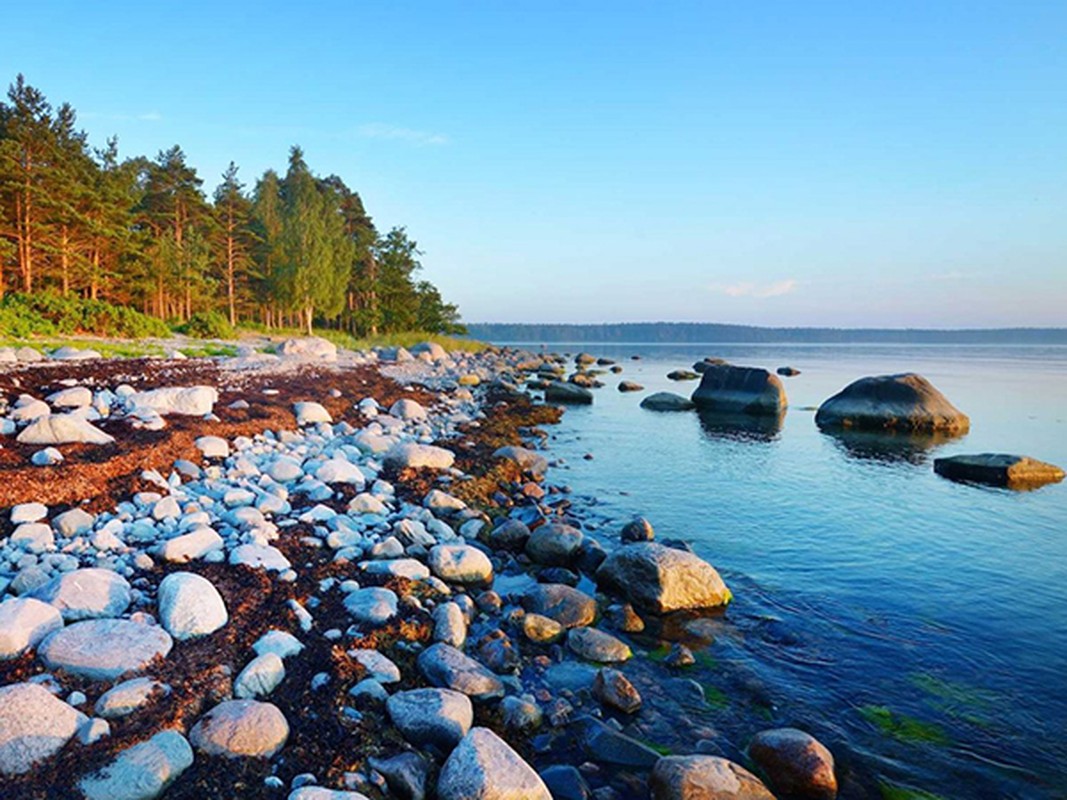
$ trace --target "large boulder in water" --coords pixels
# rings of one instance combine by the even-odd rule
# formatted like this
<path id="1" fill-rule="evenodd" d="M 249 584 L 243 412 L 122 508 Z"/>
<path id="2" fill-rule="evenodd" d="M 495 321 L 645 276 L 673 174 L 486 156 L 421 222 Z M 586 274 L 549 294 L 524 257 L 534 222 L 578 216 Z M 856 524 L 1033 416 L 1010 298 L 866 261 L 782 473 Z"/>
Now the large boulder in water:
<path id="1" fill-rule="evenodd" d="M 574 384 L 554 381 L 545 388 L 545 401 L 574 404 L 593 404 L 593 393 L 588 389 Z"/>
<path id="2" fill-rule="evenodd" d="M 668 392 L 657 392 L 643 399 L 640 404 L 641 408 L 654 411 L 687 411 L 694 408 L 694 403 L 688 399 L 679 395 Z"/>
<path id="3" fill-rule="evenodd" d="M 624 597 L 636 607 L 659 613 L 666 613 L 686 609 L 716 608 L 727 604 L 732 596 L 714 567 L 694 554 L 652 542 L 641 542 L 623 546 L 608 557 L 598 569 L 596 575 L 597 584 Z"/>
<path id="4" fill-rule="evenodd" d="M 914 373 L 866 377 L 853 382 L 820 405 L 815 420 L 819 428 L 880 430 L 904 432 L 964 434 L 969 430 L 969 418 L 955 407 L 928 380 Z"/>
<path id="5" fill-rule="evenodd" d="M 783 385 L 778 377 L 761 368 L 741 367 L 723 364 L 709 366 L 704 372 L 700 384 L 691 397 L 692 401 L 698 408 L 718 412 L 769 415 L 779 415 L 788 404 Z"/>
<path id="6" fill-rule="evenodd" d="M 724 758 L 704 755 L 688 756 L 667 756 L 658 760 L 652 772 L 650 784 L 652 800 L 775 800 L 773 796 L 759 779 L 739 765 Z"/>
<path id="7" fill-rule="evenodd" d="M 979 483 L 1010 488 L 1035 488 L 1040 485 L 1062 481 L 1065 476 L 1064 470 L 1054 465 L 1024 456 L 985 453 L 974 455 L 963 455 L 934 459 L 934 469 L 937 474 L 952 480 Z"/>
<path id="8" fill-rule="evenodd" d="M 748 755 L 778 794 L 800 800 L 835 800 L 837 793 L 837 782 L 834 772 L 834 759 L 829 750 L 815 738 L 803 731 L 793 728 L 780 728 L 759 732 L 748 745 Z"/>

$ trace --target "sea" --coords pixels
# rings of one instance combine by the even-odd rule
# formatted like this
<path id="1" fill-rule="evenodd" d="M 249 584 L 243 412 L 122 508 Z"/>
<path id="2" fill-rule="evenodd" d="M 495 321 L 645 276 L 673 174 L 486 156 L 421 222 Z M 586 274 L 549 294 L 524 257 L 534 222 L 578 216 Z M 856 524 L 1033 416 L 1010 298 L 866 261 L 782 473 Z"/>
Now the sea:
<path id="1" fill-rule="evenodd" d="M 547 443 L 558 463 L 549 480 L 570 486 L 575 512 L 611 547 L 625 521 L 638 514 L 652 522 L 658 539 L 682 539 L 720 571 L 736 598 L 722 617 L 701 628 L 697 664 L 684 674 L 704 686 L 705 702 L 686 706 L 686 725 L 645 730 L 663 752 L 694 753 L 693 729 L 708 731 L 703 749 L 742 759 L 746 740 L 760 729 L 787 725 L 808 730 L 830 747 L 837 761 L 842 798 L 1067 798 L 1067 482 L 1023 492 L 950 482 L 933 472 L 935 457 L 982 452 L 1016 453 L 1067 466 L 1067 346 L 696 345 L 511 343 L 535 351 L 586 353 L 615 360 L 623 373 L 607 373 L 591 407 L 571 406 Z M 827 434 L 815 427 L 814 414 L 820 403 L 859 377 L 902 372 L 923 374 L 972 420 L 969 434 L 952 439 Z M 746 366 L 798 368 L 800 375 L 783 379 L 790 405 L 780 425 L 642 410 L 640 398 L 659 390 L 689 395 L 698 383 L 669 381 L 667 373 L 709 356 Z M 615 388 L 623 378 L 641 383 L 645 392 L 621 393 Z"/>

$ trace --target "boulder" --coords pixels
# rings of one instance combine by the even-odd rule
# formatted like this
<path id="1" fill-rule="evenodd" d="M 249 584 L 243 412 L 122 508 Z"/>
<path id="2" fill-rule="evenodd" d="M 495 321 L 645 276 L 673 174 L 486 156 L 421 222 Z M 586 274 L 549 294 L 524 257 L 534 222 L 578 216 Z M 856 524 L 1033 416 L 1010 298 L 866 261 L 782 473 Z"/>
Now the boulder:
<path id="1" fill-rule="evenodd" d="M 978 483 L 1009 488 L 1026 489 L 1062 481 L 1065 476 L 1064 470 L 1055 465 L 1018 455 L 985 453 L 974 455 L 963 455 L 934 459 L 934 469 L 937 474 L 951 480 Z"/>
<path id="2" fill-rule="evenodd" d="M 535 563 L 547 565 L 568 566 L 575 558 L 584 538 L 581 531 L 573 527 L 560 523 L 549 523 L 538 528 L 532 533 L 525 545 L 525 553 Z"/>
<path id="3" fill-rule="evenodd" d="M 297 424 L 301 426 L 305 425 L 321 423 L 328 423 L 332 422 L 332 417 L 325 407 L 319 403 L 310 401 L 293 403 L 293 410 Z"/>
<path id="4" fill-rule="evenodd" d="M 660 760 L 660 754 L 647 745 L 590 716 L 582 716 L 575 720 L 570 726 L 584 750 L 591 758 L 600 763 L 628 769 L 648 770 Z"/>
<path id="5" fill-rule="evenodd" d="M 89 619 L 118 617 L 127 610 L 132 598 L 130 585 L 122 576 L 108 569 L 96 568 L 84 568 L 61 574 L 31 592 L 29 596 L 51 604 L 59 610 L 66 622 Z"/>
<path id="6" fill-rule="evenodd" d="M 816 413 L 815 422 L 822 429 L 843 429 L 880 430 L 899 432 L 962 434 L 969 430 L 969 418 L 952 405 L 928 380 L 914 372 L 862 378 L 846 386 L 842 391 L 823 402 Z"/>
<path id="7" fill-rule="evenodd" d="M 652 541 L 654 538 L 654 529 L 651 523 L 645 517 L 635 517 L 621 529 L 620 536 L 622 543 L 629 543 L 645 541 Z"/>
<path id="8" fill-rule="evenodd" d="M 544 475 L 548 468 L 548 461 L 542 454 L 524 447 L 514 446 L 506 446 L 497 449 L 493 454 L 494 458 L 512 461 L 524 471 L 536 475 Z"/>
<path id="9" fill-rule="evenodd" d="M 435 361 L 447 358 L 449 354 L 444 347 L 437 342 L 425 341 L 417 344 L 410 348 L 409 352 L 413 355 L 427 354 Z"/>
<path id="10" fill-rule="evenodd" d="M 622 393 L 643 391 L 645 387 L 642 385 L 632 381 L 625 380 L 618 383 L 618 391 Z"/>
<path id="11" fill-rule="evenodd" d="M 419 670 L 429 683 L 435 686 L 461 692 L 477 702 L 501 698 L 504 694 L 504 684 L 484 666 L 448 644 L 440 642 L 425 649 L 417 658 L 417 665 Z"/>
<path id="12" fill-rule="evenodd" d="M 91 444 L 107 444 L 114 441 L 113 437 L 96 428 L 83 417 L 72 414 L 60 414 L 37 418 L 16 437 L 18 442 L 26 444 L 43 445 L 53 445 L 78 443 Z"/>
<path id="13" fill-rule="evenodd" d="M 359 589 L 350 593 L 345 597 L 344 605 L 349 614 L 358 621 L 377 626 L 385 623 L 397 614 L 398 608 L 398 597 L 391 589 L 377 587 Z"/>
<path id="14" fill-rule="evenodd" d="M 324 361 L 336 361 L 338 352 L 336 345 L 329 341 L 320 337 L 304 337 L 302 338 L 290 338 L 278 345 L 275 352 L 284 358 Z"/>
<path id="15" fill-rule="evenodd" d="M 196 723 L 190 733 L 190 739 L 195 749 L 206 754 L 232 758 L 241 757 L 270 758 L 284 746 L 289 734 L 289 726 L 283 713 L 274 704 L 245 699 L 225 701 L 217 705 Z"/>
<path id="16" fill-rule="evenodd" d="M 154 658 L 166 656 L 172 648 L 173 639 L 162 627 L 120 619 L 93 619 L 74 623 L 49 635 L 38 648 L 38 654 L 48 669 L 62 669 L 74 675 L 92 680 L 113 680 L 128 672 L 143 671 Z"/>
<path id="17" fill-rule="evenodd" d="M 470 729 L 473 721 L 473 708 L 469 697 L 461 692 L 438 688 L 425 688 L 398 692 L 387 699 L 386 708 L 393 723 L 401 732 L 407 741 L 417 747 L 432 745 L 447 753 L 459 743 Z"/>
<path id="18" fill-rule="evenodd" d="M 559 640 L 563 636 L 565 629 L 560 623 L 555 620 L 537 613 L 527 612 L 522 619 L 523 632 L 528 640 L 541 644 L 549 644 Z"/>
<path id="19" fill-rule="evenodd" d="M 228 615 L 224 601 L 215 586 L 206 578 L 191 572 L 174 572 L 161 581 L 158 591 L 158 608 L 160 620 L 164 628 L 176 639 L 180 641 L 207 635 L 223 627 L 228 622 Z"/>
<path id="20" fill-rule="evenodd" d="M 132 394 L 127 399 L 128 406 L 132 408 L 150 409 L 161 415 L 171 415 L 204 416 L 210 414 L 218 398 L 217 389 L 209 386 L 195 386 L 191 387 L 166 387 Z"/>
<path id="21" fill-rule="evenodd" d="M 36 502 L 32 502 L 15 505 L 10 508 L 9 519 L 12 525 L 19 525 L 23 523 L 38 522 L 46 519 L 48 512 L 48 507 L 42 503 Z"/>
<path id="22" fill-rule="evenodd" d="M 667 378 L 674 381 L 685 381 L 700 379 L 700 373 L 688 370 L 674 370 L 667 374 Z"/>
<path id="23" fill-rule="evenodd" d="M 505 742 L 488 728 L 473 728 L 452 752 L 441 771 L 437 785 L 437 800 L 552 800 L 549 790 L 536 772 Z"/>
<path id="24" fill-rule="evenodd" d="M 513 551 L 519 551 L 523 550 L 531 534 L 528 526 L 520 520 L 514 519 L 505 519 L 492 529 L 488 535 L 490 545 L 495 549 L 501 549 Z"/>
<path id="25" fill-rule="evenodd" d="M 23 597 L 8 599 L 0 603 L 0 661 L 14 658 L 34 647 L 51 633 L 63 627 L 63 621 L 58 609 L 48 603 L 36 599 Z"/>
<path id="26" fill-rule="evenodd" d="M 224 549 L 224 540 L 216 531 L 209 527 L 199 527 L 190 532 L 165 541 L 159 546 L 159 555 L 166 561 L 178 563 L 183 563 L 202 558 L 210 552 Z"/>
<path id="27" fill-rule="evenodd" d="M 392 446 L 386 453 L 384 459 L 385 464 L 396 469 L 415 468 L 424 468 L 440 470 L 448 469 L 453 465 L 455 458 L 454 453 L 446 449 L 431 445 L 403 442 Z"/>
<path id="28" fill-rule="evenodd" d="M 375 649 L 350 649 L 347 654 L 364 669 L 368 677 L 376 681 L 380 684 L 391 684 L 399 682 L 402 676 L 398 666 L 389 658 Z"/>
<path id="29" fill-rule="evenodd" d="M 553 381 L 544 388 L 544 398 L 546 402 L 554 402 L 570 404 L 593 404 L 593 394 L 589 389 L 570 383 L 558 381 Z"/>
<path id="30" fill-rule="evenodd" d="M 361 490 L 367 481 L 361 469 L 342 456 L 336 456 L 318 466 L 315 475 L 318 480 L 328 484 L 350 484 Z"/>
<path id="31" fill-rule="evenodd" d="M 437 577 L 447 582 L 468 585 L 483 585 L 493 583 L 493 567 L 489 558 L 478 548 L 468 545 L 459 545 L 445 544 L 435 546 L 430 550 L 427 561 L 430 569 Z"/>
<path id="32" fill-rule="evenodd" d="M 607 557 L 596 572 L 597 585 L 619 594 L 638 608 L 662 614 L 685 609 L 713 608 L 725 605 L 731 600 L 731 594 L 714 567 L 694 554 L 652 542 L 639 542 L 622 547 Z"/>
<path id="33" fill-rule="evenodd" d="M 657 392 L 641 400 L 640 407 L 647 410 L 660 411 L 685 411 L 693 409 L 695 407 L 693 402 L 686 398 L 670 392 Z"/>
<path id="34" fill-rule="evenodd" d="M 628 661 L 632 656 L 632 652 L 629 646 L 610 634 L 591 627 L 578 627 L 570 630 L 567 637 L 567 645 L 569 649 L 580 657 L 587 660 L 602 663 L 614 663 Z"/>
<path id="35" fill-rule="evenodd" d="M 614 669 L 604 668 L 599 670 L 593 684 L 592 691 L 594 697 L 602 703 L 610 707 L 627 714 L 632 714 L 639 710 L 642 704 L 642 699 L 639 693 L 623 673 Z"/>
<path id="36" fill-rule="evenodd" d="M 771 788 L 778 794 L 799 800 L 834 800 L 838 788 L 834 770 L 834 760 L 830 751 L 815 738 L 803 731 L 792 728 L 783 728 L 763 731 L 754 736 L 748 747 L 748 755 L 766 778 Z"/>
<path id="37" fill-rule="evenodd" d="M 182 734 L 173 730 L 164 730 L 148 739 L 124 750 L 112 761 L 100 770 L 81 779 L 77 785 L 86 800 L 151 800 L 161 795 L 170 784 L 194 762 L 193 750 Z"/>
<path id="38" fill-rule="evenodd" d="M 197 438 L 194 443 L 201 453 L 204 458 L 211 458 L 220 459 L 228 457 L 230 453 L 230 447 L 228 441 L 222 437 L 209 435 Z"/>
<path id="39" fill-rule="evenodd" d="M 238 676 L 233 685 L 233 695 L 239 699 L 249 699 L 268 695 L 281 683 L 285 676 L 285 669 L 281 657 L 274 653 L 265 653 L 256 657 L 248 663 Z"/>
<path id="40" fill-rule="evenodd" d="M 403 398 L 398 400 L 390 407 L 389 414 L 398 419 L 413 421 L 421 421 L 426 420 L 428 415 L 426 409 L 416 401 L 408 398 Z"/>
<path id="41" fill-rule="evenodd" d="M 539 584 L 526 592 L 522 598 L 522 605 L 526 611 L 548 617 L 566 628 L 573 628 L 592 624 L 596 616 L 596 603 L 594 599 L 579 590 L 564 584 Z"/>
<path id="42" fill-rule="evenodd" d="M 428 759 L 414 752 L 403 752 L 387 759 L 370 757 L 367 762 L 370 767 L 384 777 L 393 797 L 403 800 L 425 800 L 429 795 L 429 780 L 433 765 Z"/>
<path id="43" fill-rule="evenodd" d="M 40 684 L 16 683 L 0 688 L 0 775 L 22 774 L 31 770 L 36 763 L 52 756 L 62 748 L 87 718 L 71 706 L 55 697 Z"/>
<path id="44" fill-rule="evenodd" d="M 99 352 L 89 349 L 80 349 L 69 346 L 63 346 L 53 351 L 49 354 L 49 358 L 53 360 L 76 361 L 94 359 L 98 359 L 102 357 Z"/>
<path id="45" fill-rule="evenodd" d="M 692 402 L 699 408 L 720 413 L 742 413 L 760 415 L 780 415 L 787 405 L 785 390 L 779 378 L 760 368 L 739 367 L 730 365 L 711 365 L 703 374 L 700 384 L 691 397 Z"/>
<path id="46" fill-rule="evenodd" d="M 89 406 L 92 402 L 92 394 L 91 390 L 83 386 L 74 386 L 56 392 L 46 397 L 46 401 L 56 408 L 78 408 Z"/>
<path id="47" fill-rule="evenodd" d="M 721 757 L 701 755 L 691 756 L 667 756 L 658 760 L 652 772 L 650 784 L 651 800 L 775 800 L 773 795 L 756 777 L 739 765 Z"/>

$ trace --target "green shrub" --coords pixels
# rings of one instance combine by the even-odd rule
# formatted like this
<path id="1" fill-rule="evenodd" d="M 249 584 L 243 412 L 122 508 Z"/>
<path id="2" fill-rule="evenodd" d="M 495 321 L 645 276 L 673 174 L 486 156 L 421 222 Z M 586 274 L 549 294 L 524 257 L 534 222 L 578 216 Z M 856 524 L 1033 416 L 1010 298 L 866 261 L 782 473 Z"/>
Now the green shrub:
<path id="1" fill-rule="evenodd" d="M 171 333 L 163 322 L 127 307 L 115 305 L 99 300 L 89 300 L 74 296 L 61 296 L 51 291 L 32 294 L 15 293 L 6 295 L 0 303 L 0 332 L 14 337 L 86 334 L 106 337 L 131 338 L 166 337 Z"/>
<path id="2" fill-rule="evenodd" d="M 183 324 L 177 327 L 178 331 L 190 337 L 205 339 L 231 339 L 236 337 L 236 331 L 223 314 L 213 311 L 195 313 Z"/>

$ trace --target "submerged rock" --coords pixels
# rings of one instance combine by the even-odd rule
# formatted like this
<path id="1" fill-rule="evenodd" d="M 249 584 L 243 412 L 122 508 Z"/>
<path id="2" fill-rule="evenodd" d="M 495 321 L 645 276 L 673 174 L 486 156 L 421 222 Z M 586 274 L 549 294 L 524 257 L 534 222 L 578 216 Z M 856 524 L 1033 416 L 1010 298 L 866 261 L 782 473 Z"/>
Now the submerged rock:
<path id="1" fill-rule="evenodd" d="M 506 743 L 487 728 L 473 728 L 453 751 L 441 771 L 437 786 L 437 795 L 440 800 L 524 800 L 552 800 L 549 790 L 536 772 Z"/>
<path id="2" fill-rule="evenodd" d="M 795 728 L 782 728 L 763 731 L 754 736 L 748 747 L 748 755 L 766 777 L 771 787 L 779 794 L 800 800 L 834 800 L 838 789 L 834 769 L 834 759 L 829 750 L 811 735 Z"/>
<path id="3" fill-rule="evenodd" d="M 846 386 L 842 391 L 823 402 L 816 413 L 815 422 L 820 428 L 837 429 L 841 428 L 906 432 L 963 434 L 969 430 L 969 418 L 949 402 L 947 398 L 922 376 L 911 373 L 862 378 Z"/>
<path id="4" fill-rule="evenodd" d="M 652 800 L 775 800 L 774 796 L 756 777 L 739 765 L 722 757 L 697 755 L 693 756 L 669 756 L 658 759 L 652 772 L 650 787 Z"/>
<path id="5" fill-rule="evenodd" d="M 975 455 L 963 455 L 934 459 L 934 469 L 937 474 L 950 480 L 980 483 L 1010 488 L 1035 488 L 1041 485 L 1062 481 L 1065 476 L 1064 470 L 1055 465 L 1024 456 L 986 453 Z"/>
<path id="6" fill-rule="evenodd" d="M 572 404 L 593 404 L 593 394 L 589 389 L 570 383 L 554 381 L 547 385 L 544 391 L 546 402 L 554 402 Z"/>
<path id="7" fill-rule="evenodd" d="M 660 411 L 685 411 L 693 409 L 695 406 L 691 400 L 676 394 L 669 392 L 657 392 L 643 399 L 639 406 L 647 410 Z"/>
<path id="8" fill-rule="evenodd" d="M 718 412 L 763 415 L 780 415 L 787 405 L 786 395 L 781 380 L 764 369 L 726 365 L 711 365 L 704 372 L 700 384 L 691 397 L 692 401 L 698 408 Z"/>
<path id="9" fill-rule="evenodd" d="M 624 597 L 635 606 L 661 614 L 684 609 L 714 608 L 725 605 L 731 600 L 731 594 L 714 567 L 694 554 L 672 548 L 653 542 L 641 542 L 623 546 L 605 560 L 596 573 L 597 584 Z"/>

